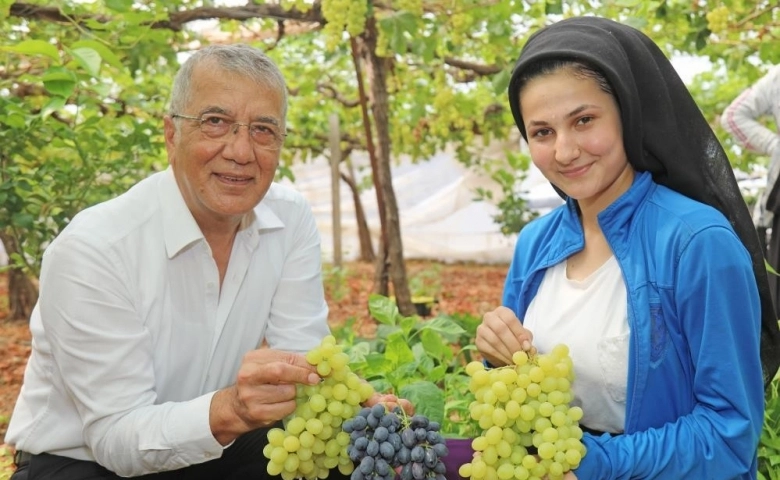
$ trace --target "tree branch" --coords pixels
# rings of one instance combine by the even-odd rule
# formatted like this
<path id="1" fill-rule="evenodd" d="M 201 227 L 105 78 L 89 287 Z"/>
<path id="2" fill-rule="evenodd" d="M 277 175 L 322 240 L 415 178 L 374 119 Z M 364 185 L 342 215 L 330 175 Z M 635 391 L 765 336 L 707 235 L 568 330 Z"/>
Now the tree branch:
<path id="1" fill-rule="evenodd" d="M 151 24 L 151 28 L 181 31 L 185 24 L 198 20 L 217 19 L 227 19 L 243 21 L 258 18 L 271 18 L 279 20 L 290 20 L 323 24 L 325 21 L 322 15 L 319 1 L 316 1 L 306 13 L 294 8 L 287 10 L 277 4 L 250 5 L 230 7 L 199 7 L 189 10 L 171 12 L 168 19 L 155 22 Z M 33 5 L 21 2 L 14 2 L 10 8 L 9 16 L 23 18 L 29 20 L 40 20 L 63 23 L 69 23 L 74 20 L 80 22 L 90 19 L 106 24 L 110 19 L 100 15 L 65 15 L 59 7 Z"/>
<path id="2" fill-rule="evenodd" d="M 248 5 L 229 7 L 199 7 L 188 10 L 170 12 L 168 19 L 155 22 L 151 24 L 151 28 L 181 31 L 187 23 L 199 20 L 218 19 L 225 19 L 243 21 L 259 18 L 271 18 L 279 21 L 290 20 L 306 23 L 314 23 L 322 25 L 326 23 L 321 11 L 320 2 L 316 0 L 309 10 L 304 12 L 295 8 L 287 10 L 277 4 Z M 32 20 L 39 20 L 62 23 L 81 22 L 92 19 L 102 23 L 110 22 L 110 18 L 102 15 L 65 15 L 59 7 L 34 5 L 22 2 L 16 2 L 11 5 L 10 16 Z M 485 76 L 492 75 L 501 71 L 502 67 L 495 65 L 488 65 L 471 62 L 450 57 L 444 57 L 444 63 L 458 69 L 472 72 L 478 76 Z M 284 27 L 280 26 L 277 35 L 277 41 L 285 34 Z"/>
<path id="3" fill-rule="evenodd" d="M 170 13 L 169 20 L 152 23 L 152 27 L 180 31 L 186 23 L 198 20 L 217 19 L 227 19 L 243 21 L 258 18 L 273 18 L 279 20 L 293 20 L 303 22 L 326 23 L 322 15 L 319 2 L 315 2 L 307 13 L 294 8 L 286 10 L 280 5 L 269 4 L 232 7 L 200 7 L 190 10 L 175 12 Z"/>
<path id="4" fill-rule="evenodd" d="M 317 91 L 329 98 L 336 100 L 344 106 L 350 108 L 356 107 L 361 104 L 358 99 L 352 100 L 348 99 L 341 95 L 333 85 L 328 83 L 317 83 Z"/>
<path id="5" fill-rule="evenodd" d="M 468 70 L 473 72 L 479 76 L 486 76 L 495 74 L 502 71 L 502 67 L 495 65 L 488 65 L 475 63 L 457 59 L 452 57 L 446 57 L 443 59 L 445 64 L 463 70 Z"/>

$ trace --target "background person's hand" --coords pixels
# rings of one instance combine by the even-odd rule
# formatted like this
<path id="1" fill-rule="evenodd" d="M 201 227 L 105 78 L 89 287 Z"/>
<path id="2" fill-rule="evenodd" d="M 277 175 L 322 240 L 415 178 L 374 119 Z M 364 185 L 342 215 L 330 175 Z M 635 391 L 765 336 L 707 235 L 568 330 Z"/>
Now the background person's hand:
<path id="1" fill-rule="evenodd" d="M 210 411 L 210 425 L 215 438 L 221 444 L 226 445 L 241 434 L 254 429 L 270 425 L 293 413 L 296 407 L 296 383 L 314 385 L 321 381 L 315 367 L 306 362 L 305 355 L 269 349 L 252 350 L 244 356 L 235 385 L 216 392 L 212 399 Z"/>
<path id="2" fill-rule="evenodd" d="M 513 311 L 506 307 L 501 306 L 483 316 L 482 322 L 477 328 L 475 345 L 486 360 L 495 366 L 507 365 L 512 363 L 512 355 L 516 352 L 522 350 L 530 353 L 534 348 L 532 344 L 533 336 L 529 330 L 525 329 Z"/>

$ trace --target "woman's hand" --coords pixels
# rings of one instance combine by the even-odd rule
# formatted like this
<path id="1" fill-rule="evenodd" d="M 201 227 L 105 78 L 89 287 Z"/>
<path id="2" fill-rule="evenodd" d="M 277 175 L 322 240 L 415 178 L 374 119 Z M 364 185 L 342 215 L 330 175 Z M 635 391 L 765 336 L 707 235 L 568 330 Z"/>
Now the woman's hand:
<path id="1" fill-rule="evenodd" d="M 532 344 L 533 336 L 531 332 L 523 327 L 522 324 L 512 310 L 502 306 L 484 315 L 482 322 L 477 328 L 475 344 L 484 358 L 494 366 L 500 366 L 512 364 L 512 355 L 516 352 L 522 350 L 530 353 L 534 348 Z"/>

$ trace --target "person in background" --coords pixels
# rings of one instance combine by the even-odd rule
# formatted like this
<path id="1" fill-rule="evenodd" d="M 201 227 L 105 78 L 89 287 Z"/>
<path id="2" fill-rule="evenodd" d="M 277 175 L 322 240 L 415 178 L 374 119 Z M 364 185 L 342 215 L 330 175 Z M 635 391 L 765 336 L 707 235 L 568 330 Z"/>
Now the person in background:
<path id="1" fill-rule="evenodd" d="M 776 129 L 780 127 L 780 64 L 773 67 L 758 81 L 739 95 L 724 111 L 719 122 L 738 144 L 747 149 L 769 158 L 767 182 L 756 203 L 754 222 L 766 247 L 767 260 L 775 270 L 780 269 L 780 216 L 774 214 L 780 211 L 780 186 L 777 181 L 780 170 L 780 131 L 771 129 L 764 120 L 773 120 Z M 775 275 L 769 275 L 770 290 L 774 301 L 776 316 L 780 318 L 780 283 Z"/>
<path id="2" fill-rule="evenodd" d="M 522 228 L 505 283 L 502 306 L 484 315 L 475 343 L 489 365 L 511 365 L 511 355 L 518 350 L 548 352 L 559 342 L 568 345 L 575 370 L 574 404 L 582 407 L 586 453 L 578 467 L 566 474 L 566 479 L 756 479 L 757 447 L 763 423 L 765 381 L 776 373 L 780 359 L 778 326 L 772 311 L 760 244 L 725 153 L 673 66 L 652 40 L 634 28 L 604 18 L 582 17 L 563 20 L 534 33 L 523 48 L 512 74 L 508 94 L 513 117 L 529 147 L 530 158 L 566 200 L 565 204 Z"/>
<path id="3" fill-rule="evenodd" d="M 278 67 L 259 50 L 245 45 L 209 46 L 191 55 L 174 78 L 170 110 L 163 121 L 169 168 L 148 177 L 117 198 L 82 211 L 45 251 L 40 280 L 40 297 L 30 320 L 33 348 L 5 440 L 16 449 L 14 480 L 151 478 L 200 479 L 265 478 L 267 461 L 262 453 L 268 429 L 295 410 L 296 384 L 315 384 L 321 380 L 303 356 L 330 333 L 321 275 L 320 239 L 311 210 L 300 193 L 273 182 L 286 132 L 286 84 Z M 366 403 L 402 402 L 391 395 L 376 395 Z"/>

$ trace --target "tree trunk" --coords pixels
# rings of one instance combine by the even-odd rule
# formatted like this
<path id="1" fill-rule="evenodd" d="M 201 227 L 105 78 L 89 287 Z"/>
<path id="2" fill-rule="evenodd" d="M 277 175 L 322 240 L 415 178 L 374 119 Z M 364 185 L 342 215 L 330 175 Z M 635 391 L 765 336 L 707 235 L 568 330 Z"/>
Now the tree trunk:
<path id="1" fill-rule="evenodd" d="M 375 19 L 371 16 L 366 23 L 366 29 L 362 36 L 365 43 L 364 53 L 368 60 L 368 67 L 372 96 L 372 112 L 377 134 L 376 150 L 379 169 L 372 173 L 377 176 L 384 198 L 385 207 L 386 237 L 385 251 L 397 306 L 403 315 L 413 315 L 416 311 L 412 302 L 406 274 L 401 235 L 400 222 L 396 198 L 393 190 L 390 164 L 391 160 L 390 150 L 391 146 L 389 131 L 389 99 L 387 91 L 387 61 L 376 55 L 376 43 L 378 34 Z"/>
<path id="2" fill-rule="evenodd" d="M 37 301 L 38 297 L 38 288 L 28 275 L 21 268 L 12 266 L 10 267 L 8 275 L 9 320 L 19 321 L 28 320 Z M 12 236 L 0 231 L 0 238 L 10 258 L 14 254 L 22 254 L 16 239 Z"/>
<path id="3" fill-rule="evenodd" d="M 352 36 L 350 43 L 353 62 L 355 70 L 366 141 L 371 167 L 373 183 L 377 200 L 377 204 L 380 221 L 381 232 L 378 253 L 375 260 L 375 267 L 374 284 L 372 290 L 375 293 L 387 296 L 389 292 L 388 272 L 387 227 L 384 192 L 380 182 L 378 173 L 380 169 L 373 141 L 373 135 L 371 125 L 371 119 L 368 112 L 367 97 L 364 87 L 360 62 L 359 46 L 357 40 Z"/>
<path id="4" fill-rule="evenodd" d="M 349 187 L 351 191 L 355 208 L 355 213 L 360 249 L 359 261 L 364 262 L 371 262 L 375 260 L 375 256 L 372 243 L 371 237 L 361 199 L 359 190 L 355 182 L 353 177 L 347 175 L 341 171 L 341 177 Z M 352 169 L 350 164 L 349 169 L 351 174 Z"/>

